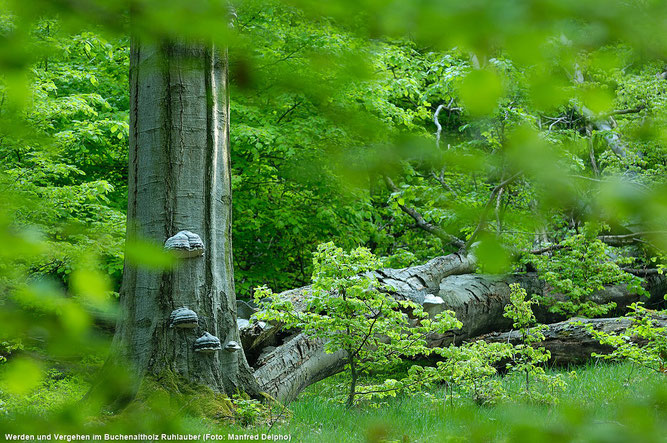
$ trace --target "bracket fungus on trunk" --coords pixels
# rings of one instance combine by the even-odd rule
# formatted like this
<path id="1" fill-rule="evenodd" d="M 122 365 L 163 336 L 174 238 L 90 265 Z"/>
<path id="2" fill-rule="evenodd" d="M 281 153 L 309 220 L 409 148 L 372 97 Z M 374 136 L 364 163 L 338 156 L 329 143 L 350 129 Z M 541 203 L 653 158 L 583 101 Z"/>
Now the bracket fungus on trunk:
<path id="1" fill-rule="evenodd" d="M 186 307 L 182 307 L 173 311 L 170 316 L 170 327 L 174 328 L 189 329 L 196 328 L 198 325 L 198 318 L 197 314 L 193 311 Z"/>
<path id="2" fill-rule="evenodd" d="M 224 346 L 224 350 L 230 353 L 236 352 L 242 349 L 242 347 L 235 341 L 230 341 Z"/>
<path id="3" fill-rule="evenodd" d="M 186 230 L 183 230 L 166 240 L 164 246 L 165 250 L 174 252 L 179 257 L 186 258 L 202 256 L 204 253 L 204 245 L 199 235 Z"/>
<path id="4" fill-rule="evenodd" d="M 214 353 L 222 349 L 221 344 L 219 338 L 205 331 L 202 336 L 196 340 L 194 344 L 194 348 L 195 352 L 210 354 L 208 353 Z"/>

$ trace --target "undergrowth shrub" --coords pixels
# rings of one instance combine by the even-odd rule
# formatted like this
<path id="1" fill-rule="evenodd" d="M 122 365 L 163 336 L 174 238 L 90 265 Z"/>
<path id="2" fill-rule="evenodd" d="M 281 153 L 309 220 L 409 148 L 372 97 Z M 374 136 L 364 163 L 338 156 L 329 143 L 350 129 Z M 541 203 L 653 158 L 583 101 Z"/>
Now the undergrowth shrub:
<path id="1" fill-rule="evenodd" d="M 648 296 L 648 292 L 641 286 L 642 279 L 624 271 L 618 264 L 627 264 L 629 259 L 618 259 L 614 262 L 610 257 L 610 248 L 597 238 L 600 229 L 587 225 L 583 233 L 570 236 L 561 242 L 550 255 L 532 255 L 528 260 L 537 267 L 541 279 L 553 288 L 553 292 L 566 296 L 568 300 L 558 300 L 550 296 L 539 296 L 535 298 L 543 305 L 548 306 L 550 311 L 567 316 L 600 317 L 616 308 L 616 302 L 600 303 L 590 299 L 593 294 L 608 285 L 627 284 L 629 290 L 641 295 Z"/>
<path id="2" fill-rule="evenodd" d="M 389 288 L 383 287 L 373 273 L 382 264 L 368 249 L 360 247 L 347 253 L 330 242 L 319 246 L 314 254 L 314 266 L 312 292 L 307 300 L 305 309 L 297 310 L 291 300 L 280 297 L 265 287 L 255 289 L 255 299 L 262 308 L 256 316 L 262 320 L 280 323 L 284 327 L 301 329 L 306 335 L 326 339 L 325 349 L 328 353 L 344 350 L 346 357 L 345 371 L 349 380 L 346 404 L 349 408 L 358 400 L 393 396 L 407 387 L 403 382 L 390 378 L 377 385 L 359 386 L 359 378 L 375 369 L 398 362 L 405 357 L 413 357 L 432 354 L 435 350 L 428 347 L 426 337 L 430 334 L 440 334 L 462 326 L 451 311 L 443 312 L 431 319 L 420 304 L 407 300 L 398 300 L 388 293 Z"/>
<path id="3" fill-rule="evenodd" d="M 543 347 L 533 346 L 545 339 L 543 332 L 548 326 L 537 324 L 531 305 L 539 303 L 534 299 L 527 299 L 527 293 L 518 283 L 510 284 L 510 303 L 504 307 L 505 312 L 504 316 L 513 320 L 513 327 L 519 330 L 521 337 L 521 343 L 513 346 L 510 352 L 510 362 L 506 364 L 509 371 L 521 374 L 524 378 L 524 387 L 523 392 L 518 394 L 526 399 L 540 403 L 554 403 L 557 399 L 554 393 L 564 390 L 565 383 L 561 376 L 547 375 L 544 369 L 544 365 L 551 357 L 550 352 Z"/>
<path id="4" fill-rule="evenodd" d="M 614 350 L 608 354 L 594 353 L 595 357 L 611 360 L 622 361 L 629 361 L 635 364 L 667 375 L 667 328 L 659 326 L 656 322 L 657 316 L 662 315 L 664 319 L 665 311 L 661 312 L 645 308 L 641 302 L 630 304 L 629 311 L 625 317 L 630 319 L 630 326 L 622 333 L 607 332 L 595 329 L 594 325 L 586 325 L 587 331 L 602 344 L 611 346 Z"/>

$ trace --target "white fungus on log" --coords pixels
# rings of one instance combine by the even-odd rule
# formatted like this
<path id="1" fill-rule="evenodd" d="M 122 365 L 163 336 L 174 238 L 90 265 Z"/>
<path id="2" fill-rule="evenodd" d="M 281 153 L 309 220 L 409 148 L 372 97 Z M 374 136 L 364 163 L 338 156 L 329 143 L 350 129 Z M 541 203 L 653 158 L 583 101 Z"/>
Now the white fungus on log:
<path id="1" fill-rule="evenodd" d="M 202 336 L 195 341 L 194 346 L 194 351 L 202 353 L 214 353 L 222 349 L 221 344 L 219 338 L 205 331 Z"/>
<path id="2" fill-rule="evenodd" d="M 173 311 L 170 316 L 170 327 L 175 328 L 191 329 L 198 327 L 198 317 L 196 313 L 188 308 L 182 307 Z"/>
<path id="3" fill-rule="evenodd" d="M 204 245 L 199 235 L 186 230 L 183 230 L 166 240 L 164 246 L 165 250 L 171 251 L 181 258 L 186 258 L 202 256 L 204 253 Z"/>
<path id="4" fill-rule="evenodd" d="M 424 311 L 428 313 L 432 317 L 444 311 L 445 307 L 445 302 L 441 297 L 430 294 L 427 294 L 424 299 L 423 303 L 423 307 Z"/>

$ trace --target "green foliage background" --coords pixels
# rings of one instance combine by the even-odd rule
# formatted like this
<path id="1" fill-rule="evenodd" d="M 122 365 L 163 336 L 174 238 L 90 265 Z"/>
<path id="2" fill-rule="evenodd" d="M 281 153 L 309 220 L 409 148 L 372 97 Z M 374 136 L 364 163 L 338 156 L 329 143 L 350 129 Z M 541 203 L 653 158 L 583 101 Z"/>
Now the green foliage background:
<path id="1" fill-rule="evenodd" d="M 398 20 L 398 11 L 373 4 L 355 6 L 364 18 L 357 22 L 337 9 L 271 2 L 237 4 L 234 34 L 210 28 L 210 20 L 202 20 L 199 32 L 226 40 L 230 47 L 235 265 L 239 297 L 250 297 L 253 287 L 267 284 L 278 291 L 308 283 L 312 271 L 310 256 L 316 245 L 330 240 L 347 249 L 363 244 L 394 266 L 405 266 L 456 249 L 418 229 L 402 207 L 415 208 L 425 220 L 464 240 L 480 225 L 478 254 L 489 271 L 506 270 L 516 249 L 530 249 L 537 231 L 545 232 L 545 241 L 558 242 L 578 233 L 583 223 L 600 218 L 611 226 L 606 232 L 661 231 L 666 216 L 663 192 L 666 159 L 664 121 L 666 86 L 659 42 L 630 32 L 660 11 L 660 3 L 645 2 L 629 16 L 625 4 L 614 2 L 605 16 L 594 6 L 567 2 L 561 7 L 545 1 L 527 7 L 512 2 L 501 7 L 461 5 L 449 10 L 428 2 L 403 8 L 404 20 Z M 4 82 L 2 97 L 2 182 L 12 193 L 7 222 L 39 231 L 49 245 L 49 252 L 30 265 L 30 274 L 50 275 L 67 285 L 67 275 L 82 254 L 97 256 L 99 269 L 110 276 L 116 291 L 121 277 L 126 183 L 128 96 L 128 19 L 123 2 L 100 2 L 97 8 L 40 10 L 11 2 L 2 18 Z M 162 27 L 189 36 L 179 21 L 162 24 L 179 6 L 163 7 L 164 18 L 147 2 L 133 23 L 136 33 L 150 35 Z M 652 247 L 631 252 L 640 259 L 655 257 L 665 244 L 664 232 L 653 234 Z M 626 157 L 615 156 L 607 143 L 608 131 L 622 138 Z M 118 25 L 80 23 L 106 11 Z M 595 120 L 613 114 L 615 126 L 606 130 L 595 127 Z M 440 142 L 435 143 L 433 116 L 439 105 Z M 518 173 L 499 196 L 493 193 L 499 183 Z M 437 32 L 436 19 L 452 25 L 445 34 Z M 392 176 L 396 188 L 385 187 L 384 175 Z M 486 26 L 466 27 L 470 20 L 479 20 Z M 498 197 L 488 211 L 489 197 Z"/>

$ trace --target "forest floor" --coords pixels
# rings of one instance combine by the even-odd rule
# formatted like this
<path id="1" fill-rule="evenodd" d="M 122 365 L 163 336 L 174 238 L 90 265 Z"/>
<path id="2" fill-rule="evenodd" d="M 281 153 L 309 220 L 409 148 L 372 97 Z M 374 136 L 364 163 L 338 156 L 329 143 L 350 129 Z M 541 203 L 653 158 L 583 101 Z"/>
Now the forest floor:
<path id="1" fill-rule="evenodd" d="M 431 390 L 427 395 L 399 396 L 378 404 L 365 404 L 349 410 L 338 399 L 344 391 L 344 375 L 334 376 L 310 387 L 286 409 L 275 407 L 271 413 L 273 418 L 265 419 L 263 424 L 226 426 L 206 419 L 185 417 L 183 413 L 160 411 L 161 417 L 154 420 L 123 418 L 124 423 L 103 419 L 91 421 L 98 428 L 99 424 L 120 432 L 170 432 L 221 435 L 225 441 L 229 434 L 242 435 L 258 434 L 291 435 L 291 442 L 435 442 L 458 441 L 567 441 L 640 442 L 667 441 L 667 377 L 627 364 L 611 364 L 598 362 L 583 367 L 551 371 L 564 375 L 568 388 L 558 396 L 558 405 L 550 406 L 530 404 L 520 401 L 500 401 L 496 406 L 478 406 L 466 397 L 455 398 L 453 405 L 444 387 Z M 71 412 L 64 413 L 81 398 L 88 388 L 88 383 L 80 378 L 63 375 L 53 371 L 39 390 L 28 396 L 4 398 L 4 416 L 5 430 L 28 429 L 17 422 L 30 420 L 32 428 L 52 432 L 62 423 L 63 433 L 77 428 Z M 237 423 L 244 417 L 251 421 L 256 418 L 255 403 L 241 401 Z M 522 380 L 512 375 L 499 378 L 506 390 L 520 393 Z"/>
<path id="2" fill-rule="evenodd" d="M 555 406 L 534 405 L 518 402 L 502 401 L 494 406 L 479 406 L 466 398 L 457 398 L 452 406 L 445 387 L 428 392 L 433 397 L 417 396 L 390 398 L 386 403 L 347 410 L 342 403 L 331 400 L 332 396 L 343 392 L 340 378 L 333 377 L 311 387 L 289 406 L 293 414 L 291 420 L 273 427 L 272 432 L 291 434 L 294 441 L 347 442 L 371 441 L 384 442 L 507 441 L 602 441 L 606 442 L 655 441 L 667 441 L 667 378 L 628 364 L 597 364 L 567 370 L 552 371 L 564 374 L 568 385 Z M 521 391 L 523 382 L 519 377 L 502 377 L 503 386 L 509 391 Z"/>

